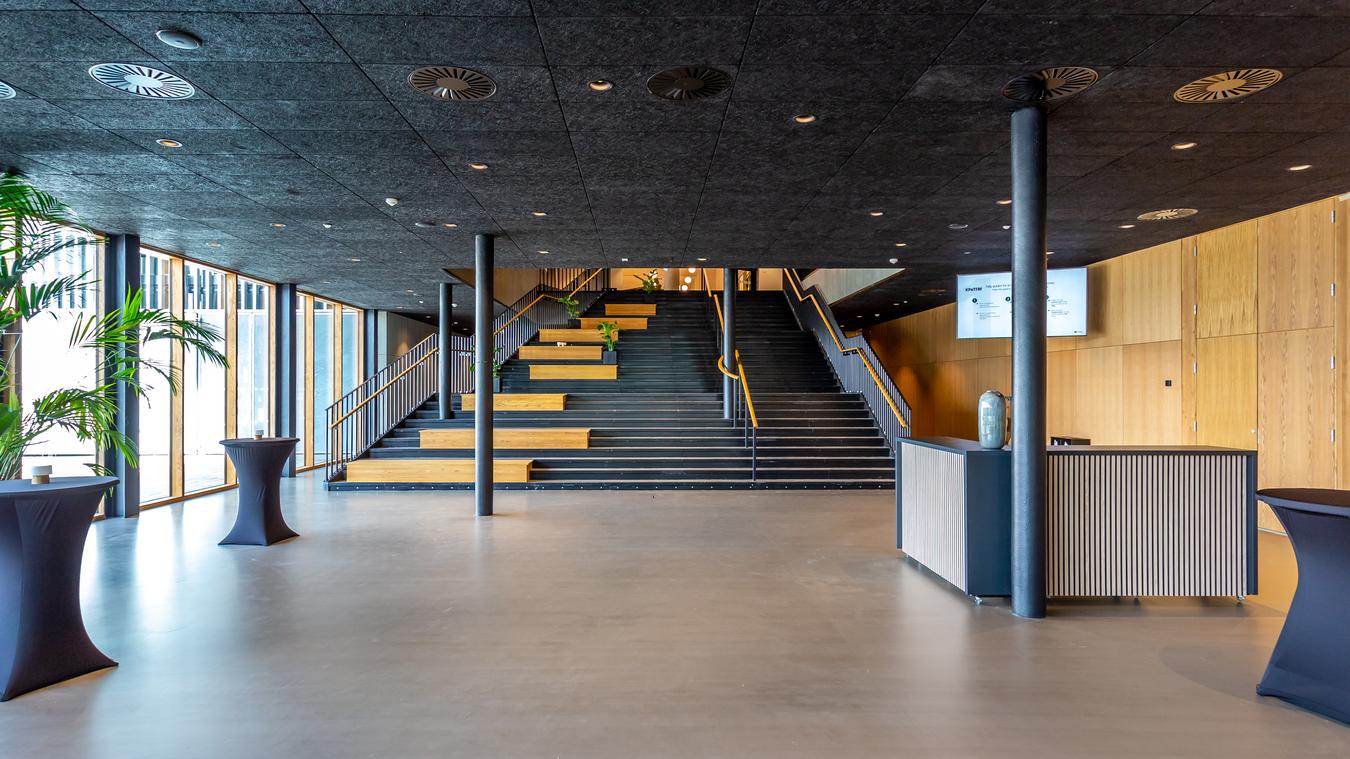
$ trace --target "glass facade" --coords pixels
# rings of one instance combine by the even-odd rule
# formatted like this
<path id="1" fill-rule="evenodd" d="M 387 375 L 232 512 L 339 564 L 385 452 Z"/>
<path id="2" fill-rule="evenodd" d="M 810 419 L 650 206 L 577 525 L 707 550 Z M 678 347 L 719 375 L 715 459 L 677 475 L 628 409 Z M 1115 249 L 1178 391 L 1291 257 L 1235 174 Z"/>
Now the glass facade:
<path id="1" fill-rule="evenodd" d="M 236 342 L 235 361 L 237 412 L 236 431 L 238 437 L 248 437 L 256 434 L 271 435 L 270 410 L 270 381 L 272 374 L 270 364 L 270 287 L 259 282 L 238 278 L 236 290 Z"/>
<path id="2" fill-rule="evenodd" d="M 313 450 L 312 462 L 317 465 L 327 461 L 329 444 L 325 411 L 336 399 L 334 391 L 335 367 L 335 310 L 330 303 L 313 299 L 312 350 L 312 368 L 310 374 L 312 385 L 312 431 L 311 446 Z"/>
<path id="3" fill-rule="evenodd" d="M 171 470 L 172 426 L 171 389 L 169 380 L 147 367 L 142 367 L 140 379 L 143 389 L 139 399 L 139 459 L 142 502 L 168 498 L 172 495 Z M 174 309 L 173 262 L 169 256 L 142 248 L 140 255 L 143 299 L 145 308 Z M 168 372 L 171 365 L 171 342 L 164 340 L 143 342 L 140 348 L 140 360 Z"/>
<path id="4" fill-rule="evenodd" d="M 310 343 L 307 333 L 307 310 L 312 299 L 308 296 L 301 295 L 297 299 L 294 317 L 296 340 L 296 365 L 297 387 L 296 422 L 295 428 L 299 439 L 296 450 L 297 467 L 306 466 L 308 447 L 307 443 L 311 436 L 308 426 L 307 399 L 312 397 L 308 357 L 309 352 L 307 347 Z"/>
<path id="5" fill-rule="evenodd" d="M 185 351 L 182 373 L 183 408 L 191 410 L 192 423 L 184 426 L 183 455 L 183 488 L 186 494 L 226 484 L 225 455 L 218 441 L 226 437 L 226 412 L 223 400 L 226 396 L 226 368 L 205 360 L 195 351 L 189 349 Z M 214 328 L 221 336 L 216 346 L 224 354 L 227 314 L 226 301 L 228 294 L 227 273 L 191 262 L 184 264 L 184 314 L 186 319 Z"/>

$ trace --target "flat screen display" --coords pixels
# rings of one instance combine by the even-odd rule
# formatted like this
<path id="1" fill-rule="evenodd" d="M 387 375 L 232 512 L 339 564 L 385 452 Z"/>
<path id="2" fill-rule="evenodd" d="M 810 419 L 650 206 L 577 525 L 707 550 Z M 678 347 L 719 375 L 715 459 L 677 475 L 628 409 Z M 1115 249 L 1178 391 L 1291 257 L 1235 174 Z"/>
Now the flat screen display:
<path id="1" fill-rule="evenodd" d="M 961 339 L 976 338 L 1006 338 L 1012 335 L 1012 285 L 1010 272 L 957 276 L 957 337 Z M 1047 336 L 1080 336 L 1087 334 L 1087 268 L 1072 268 L 1047 271 Z"/>

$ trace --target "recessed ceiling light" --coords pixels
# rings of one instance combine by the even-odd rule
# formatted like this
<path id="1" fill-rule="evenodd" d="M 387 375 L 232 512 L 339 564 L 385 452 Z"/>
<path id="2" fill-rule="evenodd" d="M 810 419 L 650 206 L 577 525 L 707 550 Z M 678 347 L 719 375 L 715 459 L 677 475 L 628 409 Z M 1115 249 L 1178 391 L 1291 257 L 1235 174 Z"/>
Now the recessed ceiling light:
<path id="1" fill-rule="evenodd" d="M 898 248 L 902 248 L 907 246 L 907 243 L 903 242 L 897 242 L 893 245 Z"/>
<path id="2" fill-rule="evenodd" d="M 332 223 L 325 222 L 321 224 L 324 229 L 330 229 L 334 228 Z"/>
<path id="3" fill-rule="evenodd" d="M 361 259 L 356 257 L 351 257 L 353 258 L 349 258 L 349 261 L 354 262 L 361 262 Z"/>
<path id="4" fill-rule="evenodd" d="M 436 226 L 434 222 L 424 221 L 418 221 L 414 222 L 414 226 L 420 228 L 433 228 Z"/>
<path id="5" fill-rule="evenodd" d="M 458 307 L 458 304 L 452 302 L 452 308 Z"/>
<path id="6" fill-rule="evenodd" d="M 1121 229 L 1130 229 L 1135 227 L 1137 225 L 1133 224 L 1123 224 L 1118 226 Z"/>
<path id="7" fill-rule="evenodd" d="M 543 211 L 531 211 L 532 215 L 536 217 L 542 217 L 547 216 L 547 213 Z"/>
<path id="8" fill-rule="evenodd" d="M 610 90 L 614 87 L 613 83 L 606 80 L 591 80 L 587 86 L 592 90 L 598 92 L 605 92 Z"/>
<path id="9" fill-rule="evenodd" d="M 1010 199 L 1001 199 L 995 202 L 1000 205 L 1010 205 L 1013 201 Z"/>
<path id="10" fill-rule="evenodd" d="M 908 300 L 906 300 L 902 302 L 905 304 L 908 304 Z"/>
<path id="11" fill-rule="evenodd" d="M 799 124 L 807 124 L 815 122 L 817 119 L 816 115 L 808 114 L 793 115 L 793 121 Z"/>
<path id="12" fill-rule="evenodd" d="M 411 294 L 415 294 L 415 291 L 411 289 L 407 289 L 404 291 Z"/>
<path id="13" fill-rule="evenodd" d="M 453 229 L 458 228 L 458 225 L 454 223 L 444 223 L 442 226 L 446 228 Z"/>
<path id="14" fill-rule="evenodd" d="M 706 262 L 708 258 L 704 257 L 698 257 L 697 260 L 701 262 Z"/>
<path id="15" fill-rule="evenodd" d="M 484 171 L 489 168 L 488 164 L 479 162 L 472 162 L 468 164 L 471 169 L 478 171 Z"/>
<path id="16" fill-rule="evenodd" d="M 1002 229 L 1006 231 L 1006 230 L 1010 230 L 1011 226 L 1009 225 L 1002 225 Z"/>
<path id="17" fill-rule="evenodd" d="M 689 288 L 687 284 L 683 284 L 679 287 L 681 291 L 687 291 Z"/>
<path id="18" fill-rule="evenodd" d="M 424 304 L 426 302 L 423 300 L 418 300 L 419 305 L 420 304 Z"/>
<path id="19" fill-rule="evenodd" d="M 287 225 L 284 223 L 271 223 L 270 226 L 278 229 L 285 228 Z"/>
<path id="20" fill-rule="evenodd" d="M 966 250 L 968 251 L 963 251 L 963 255 L 971 255 L 972 251 L 970 251 Z"/>
<path id="21" fill-rule="evenodd" d="M 686 284 L 691 283 L 692 283 L 692 277 L 687 276 L 683 278 L 683 280 Z"/>
<path id="22" fill-rule="evenodd" d="M 892 305 L 894 306 L 898 306 L 901 304 L 898 302 L 893 302 Z"/>
<path id="23" fill-rule="evenodd" d="M 548 255 L 550 251 L 546 250 L 540 250 L 539 249 L 538 254 L 543 255 Z"/>
<path id="24" fill-rule="evenodd" d="M 880 316 L 880 314 L 878 313 L 874 313 L 874 317 L 877 318 L 881 317 Z"/>
<path id="25" fill-rule="evenodd" d="M 171 148 L 178 148 L 182 147 L 182 143 L 176 140 L 166 138 L 155 140 L 161 146 Z"/>
<path id="26" fill-rule="evenodd" d="M 1046 254 L 1047 256 L 1054 255 L 1054 252 L 1052 251 L 1047 251 Z"/>
<path id="27" fill-rule="evenodd" d="M 217 248 L 221 247 L 221 243 L 217 241 L 208 241 L 206 244 L 207 247 L 213 248 Z"/>
<path id="28" fill-rule="evenodd" d="M 1179 142 L 1171 145 L 1171 149 L 1180 151 L 1184 150 L 1188 150 L 1197 146 L 1198 143 L 1191 141 L 1186 142 Z"/>
<path id="29" fill-rule="evenodd" d="M 1299 164 L 1288 167 L 1287 170 L 1295 172 L 1307 170 L 1313 166 L 1310 164 Z"/>
<path id="30" fill-rule="evenodd" d="M 185 31 L 177 29 L 161 29 L 156 31 L 156 37 L 163 43 L 171 47 L 186 50 L 194 50 L 201 47 L 202 41 L 197 36 Z"/>
<path id="31" fill-rule="evenodd" d="M 400 203 L 399 199 L 395 197 L 387 197 L 383 200 L 387 205 L 391 207 L 396 206 Z"/>
<path id="32" fill-rule="evenodd" d="M 948 228 L 952 230 L 962 230 L 967 229 L 969 225 L 964 223 L 953 223 L 948 225 Z"/>
<path id="33" fill-rule="evenodd" d="M 883 211 L 876 210 L 869 212 L 869 216 L 876 217 L 880 217 L 884 215 Z"/>
<path id="34" fill-rule="evenodd" d="M 621 258 L 621 262 L 628 262 L 629 260 L 629 258 L 624 257 L 626 258 Z"/>
<path id="35" fill-rule="evenodd" d="M 689 273 L 694 273 L 698 270 L 694 267 L 689 267 L 688 269 Z"/>
<path id="36" fill-rule="evenodd" d="M 898 258 L 891 258 L 889 259 L 888 259 L 890 264 L 894 264 L 893 265 L 898 263 Z"/>

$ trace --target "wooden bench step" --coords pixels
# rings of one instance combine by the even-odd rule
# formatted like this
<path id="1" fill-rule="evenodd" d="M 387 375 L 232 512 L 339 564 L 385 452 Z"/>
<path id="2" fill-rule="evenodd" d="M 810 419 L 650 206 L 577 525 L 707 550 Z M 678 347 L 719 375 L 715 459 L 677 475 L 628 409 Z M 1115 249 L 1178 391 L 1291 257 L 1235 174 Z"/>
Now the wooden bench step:
<path id="1" fill-rule="evenodd" d="M 591 430 L 587 428 L 540 428 L 536 429 L 496 428 L 493 435 L 494 448 L 511 450 L 538 449 L 585 449 L 589 447 Z M 469 429 L 424 429 L 420 431 L 420 448 L 474 449 L 475 430 Z"/>
<path id="2" fill-rule="evenodd" d="M 601 322 L 615 322 L 620 330 L 647 330 L 647 317 L 641 317 L 631 316 L 629 317 L 583 317 L 579 319 L 581 329 L 597 330 Z"/>
<path id="3" fill-rule="evenodd" d="M 530 380 L 550 380 L 569 379 L 592 380 L 617 380 L 617 365 L 613 364 L 569 365 L 545 364 L 530 364 Z"/>
<path id="4" fill-rule="evenodd" d="M 605 312 L 606 316 L 656 316 L 656 304 L 652 303 L 607 303 L 605 306 Z"/>
<path id="5" fill-rule="evenodd" d="M 518 357 L 523 360 L 560 360 L 597 361 L 601 360 L 602 345 L 569 345 L 565 346 L 547 345 L 526 345 L 519 348 Z"/>
<path id="6" fill-rule="evenodd" d="M 349 463 L 346 474 L 348 482 L 391 483 L 473 482 L 475 461 L 471 459 L 359 459 Z M 533 459 L 507 459 L 493 458 L 493 478 L 495 482 L 523 483 L 529 481 Z"/>
<path id="7" fill-rule="evenodd" d="M 598 330 L 594 328 L 587 329 L 579 328 L 540 328 L 538 339 L 540 343 L 554 343 L 558 342 L 579 343 L 591 343 L 598 344 L 603 342 Z"/>
<path id="8" fill-rule="evenodd" d="M 566 393 L 516 393 L 514 394 L 494 394 L 493 399 L 494 411 L 520 411 L 524 410 L 543 411 L 564 411 L 566 404 Z M 475 394 L 462 394 L 461 399 L 461 407 L 463 411 L 472 411 L 476 409 Z"/>

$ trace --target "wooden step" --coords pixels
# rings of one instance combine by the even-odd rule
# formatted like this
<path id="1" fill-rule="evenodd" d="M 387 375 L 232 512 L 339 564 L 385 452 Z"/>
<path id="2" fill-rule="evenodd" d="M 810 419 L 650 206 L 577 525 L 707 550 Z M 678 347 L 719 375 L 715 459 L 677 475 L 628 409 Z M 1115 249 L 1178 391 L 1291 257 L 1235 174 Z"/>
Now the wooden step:
<path id="1" fill-rule="evenodd" d="M 615 322 L 620 330 L 647 330 L 647 317 L 583 317 L 579 319 L 581 329 L 598 329 L 600 322 Z"/>
<path id="2" fill-rule="evenodd" d="M 543 364 L 530 364 L 530 380 L 551 380 L 570 379 L 593 380 L 617 380 L 617 365 L 613 364 L 569 365 Z"/>
<path id="3" fill-rule="evenodd" d="M 519 349 L 518 358 L 525 360 L 560 360 L 597 361 L 601 360 L 602 346 L 572 345 L 563 346 L 549 345 L 526 345 Z"/>
<path id="4" fill-rule="evenodd" d="M 383 483 L 473 482 L 475 461 L 471 459 L 406 459 L 359 459 L 349 463 L 346 474 L 347 482 Z M 495 482 L 510 483 L 529 482 L 533 459 L 507 459 L 493 458 L 493 478 Z"/>
<path id="5" fill-rule="evenodd" d="M 567 394 L 561 393 L 522 393 L 504 394 L 494 394 L 493 399 L 494 411 L 522 411 L 526 410 L 541 411 L 561 411 L 565 410 Z M 476 409 L 475 394 L 462 394 L 461 399 L 461 407 L 463 411 L 472 411 Z"/>
<path id="6" fill-rule="evenodd" d="M 656 304 L 652 303 L 607 303 L 605 306 L 605 316 L 656 316 Z"/>
<path id="7" fill-rule="evenodd" d="M 540 343 L 552 343 L 561 342 L 574 343 L 602 343 L 603 341 L 597 329 L 593 328 L 588 329 L 578 328 L 540 328 L 538 339 Z"/>
<path id="8" fill-rule="evenodd" d="M 494 448 L 515 450 L 534 449 L 589 449 L 591 429 L 587 428 L 539 428 L 535 429 L 513 428 L 495 428 L 493 436 Z M 475 430 L 471 428 L 461 429 L 424 429 L 420 431 L 420 448 L 457 449 L 474 449 Z"/>

